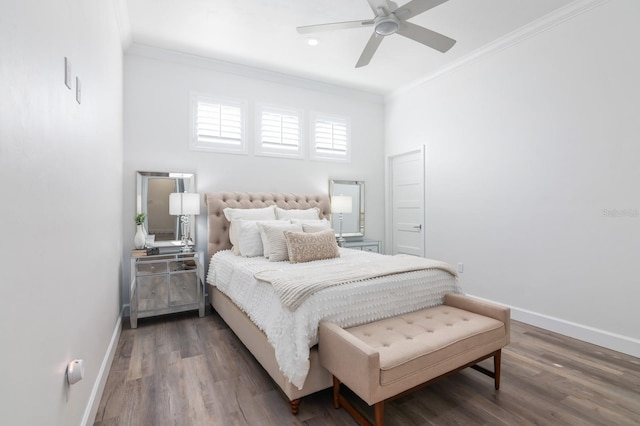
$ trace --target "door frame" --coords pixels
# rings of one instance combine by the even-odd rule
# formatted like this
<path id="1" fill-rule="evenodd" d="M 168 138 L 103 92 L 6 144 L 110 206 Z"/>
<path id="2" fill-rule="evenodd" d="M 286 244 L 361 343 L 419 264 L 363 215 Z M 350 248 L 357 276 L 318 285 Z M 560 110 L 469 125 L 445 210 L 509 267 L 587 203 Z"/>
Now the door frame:
<path id="1" fill-rule="evenodd" d="M 422 246 L 423 244 L 423 258 L 426 254 L 427 229 L 426 222 L 426 207 L 427 203 L 426 198 L 426 146 L 423 144 L 418 148 L 392 155 L 388 155 L 385 162 L 385 201 L 385 236 L 384 253 L 392 254 L 393 244 L 393 193 L 392 170 L 392 163 L 395 158 L 416 153 L 421 153 L 420 157 L 422 165 L 423 205 L 422 204 L 423 237 Z"/>

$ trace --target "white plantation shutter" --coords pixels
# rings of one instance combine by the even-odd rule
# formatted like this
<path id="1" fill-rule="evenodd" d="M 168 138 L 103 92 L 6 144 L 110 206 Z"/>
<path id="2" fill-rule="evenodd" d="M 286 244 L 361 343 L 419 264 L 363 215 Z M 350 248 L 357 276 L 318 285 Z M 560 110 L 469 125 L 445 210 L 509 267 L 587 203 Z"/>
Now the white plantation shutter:
<path id="1" fill-rule="evenodd" d="M 297 110 L 262 105 L 258 105 L 256 115 L 257 119 L 256 152 L 263 155 L 280 156 L 302 158 L 301 130 L 301 115 Z"/>
<path id="2" fill-rule="evenodd" d="M 195 150 L 201 150 L 236 153 L 246 153 L 245 128 L 246 103 L 238 100 L 226 99 L 205 96 L 192 93 L 192 133 L 191 148 Z"/>
<path id="3" fill-rule="evenodd" d="M 313 135 L 312 158 L 320 160 L 345 161 L 350 161 L 350 126 L 349 119 L 345 117 L 328 116 L 320 114 L 312 114 Z"/>

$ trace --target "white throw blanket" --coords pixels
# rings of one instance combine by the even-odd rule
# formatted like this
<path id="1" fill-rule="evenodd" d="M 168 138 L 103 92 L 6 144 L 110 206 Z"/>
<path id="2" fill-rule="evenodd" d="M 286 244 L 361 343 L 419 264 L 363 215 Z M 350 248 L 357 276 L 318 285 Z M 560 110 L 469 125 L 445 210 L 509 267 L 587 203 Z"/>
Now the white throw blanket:
<path id="1" fill-rule="evenodd" d="M 270 283 L 274 288 L 285 306 L 292 311 L 296 310 L 308 297 L 323 289 L 346 283 L 406 272 L 430 269 L 438 269 L 448 272 L 455 277 L 457 273 L 449 264 L 439 261 L 408 255 L 377 256 L 361 259 L 354 263 L 337 263 L 331 264 L 312 262 L 302 265 L 294 271 L 278 269 L 258 271 L 253 275 L 256 279 Z"/>
<path id="2" fill-rule="evenodd" d="M 229 297 L 265 334 L 269 342 L 274 348 L 277 362 L 284 375 L 298 388 L 302 388 L 309 369 L 309 348 L 317 343 L 317 333 L 320 320 L 330 321 L 342 327 L 350 327 L 442 304 L 445 293 L 461 293 L 455 277 L 449 273 L 434 269 L 416 271 L 348 283 L 327 288 L 312 295 L 294 311 L 286 309 L 271 284 L 255 279 L 254 275 L 261 271 L 280 269 L 293 273 L 306 265 L 286 262 L 271 262 L 263 257 L 246 258 L 234 255 L 231 250 L 219 252 L 212 257 L 208 272 L 207 281 Z M 372 258 L 381 259 L 383 255 L 341 248 L 341 258 L 313 262 L 320 265 L 349 264 Z"/>

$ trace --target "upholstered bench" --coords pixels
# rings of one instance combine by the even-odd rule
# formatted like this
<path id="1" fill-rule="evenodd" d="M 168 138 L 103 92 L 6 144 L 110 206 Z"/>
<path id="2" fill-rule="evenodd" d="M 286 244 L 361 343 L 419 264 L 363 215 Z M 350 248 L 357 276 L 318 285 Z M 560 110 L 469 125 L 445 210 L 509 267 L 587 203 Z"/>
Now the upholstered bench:
<path id="1" fill-rule="evenodd" d="M 446 294 L 443 305 L 344 329 L 330 322 L 321 322 L 319 330 L 319 355 L 321 364 L 333 375 L 334 387 L 334 407 L 344 406 L 361 424 L 370 424 L 340 393 L 341 381 L 370 406 L 374 405 L 375 425 L 383 425 L 384 402 L 428 383 L 436 379 L 470 366 L 494 379 L 495 389 L 499 389 L 501 348 L 508 344 L 510 339 L 510 309 L 484 302 L 460 294 Z M 494 358 L 494 372 L 475 364 L 490 357 Z"/>

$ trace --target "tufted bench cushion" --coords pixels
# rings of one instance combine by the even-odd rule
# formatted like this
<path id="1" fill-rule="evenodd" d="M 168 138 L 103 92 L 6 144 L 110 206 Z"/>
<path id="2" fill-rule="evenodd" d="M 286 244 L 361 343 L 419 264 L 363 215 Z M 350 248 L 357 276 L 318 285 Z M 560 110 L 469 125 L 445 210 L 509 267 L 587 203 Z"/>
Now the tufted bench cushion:
<path id="1" fill-rule="evenodd" d="M 369 405 L 375 405 L 376 424 L 381 426 L 384 401 L 452 372 L 471 366 L 495 379 L 495 389 L 499 388 L 500 349 L 509 343 L 510 313 L 508 308 L 480 301 L 463 295 L 447 294 L 443 305 L 344 329 L 332 323 L 321 322 L 319 332 L 319 347 L 320 363 L 334 375 L 334 404 L 336 408 L 342 405 L 363 424 L 368 424 L 339 393 L 340 381 L 346 385 Z M 474 364 L 494 356 L 494 373 Z"/>
<path id="2" fill-rule="evenodd" d="M 378 351 L 380 355 L 380 384 L 385 385 L 399 380 L 444 362 L 448 362 L 458 354 L 467 352 L 475 348 L 483 348 L 487 342 L 492 342 L 502 339 L 505 333 L 505 327 L 501 321 L 449 306 L 443 305 L 407 314 L 347 329 L 346 331 Z"/>

